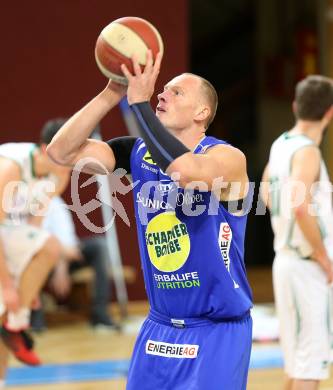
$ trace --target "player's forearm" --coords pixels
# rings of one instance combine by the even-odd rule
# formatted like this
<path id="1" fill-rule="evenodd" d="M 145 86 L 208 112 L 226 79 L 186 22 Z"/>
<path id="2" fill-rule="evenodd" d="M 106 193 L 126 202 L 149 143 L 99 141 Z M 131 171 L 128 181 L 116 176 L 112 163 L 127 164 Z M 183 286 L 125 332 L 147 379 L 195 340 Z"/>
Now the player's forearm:
<path id="1" fill-rule="evenodd" d="M 79 111 L 70 118 L 61 128 L 48 146 L 47 151 L 50 156 L 56 161 L 62 164 L 70 164 L 73 160 L 79 151 L 103 117 L 115 106 L 119 103 L 121 96 L 106 88 Z"/>
<path id="2" fill-rule="evenodd" d="M 190 150 L 167 130 L 156 116 L 151 107 L 149 102 L 133 103 L 131 107 L 137 119 L 139 126 L 139 132 L 152 156 L 153 159 L 164 172 L 175 159 L 184 154 L 190 152 Z"/>
<path id="3" fill-rule="evenodd" d="M 193 186 L 199 189 L 211 189 L 216 179 L 223 181 L 228 177 L 228 167 L 223 167 L 222 164 L 218 164 L 208 155 L 196 155 L 190 152 L 182 155 L 171 163 L 167 169 L 167 172 L 170 176 L 178 173 L 179 177 L 179 182 L 181 187 L 189 186 L 193 182 Z"/>
<path id="4" fill-rule="evenodd" d="M 317 219 L 317 217 L 309 214 L 309 203 L 305 202 L 301 206 L 296 208 L 294 214 L 299 227 L 303 234 L 305 238 L 311 246 L 313 251 L 311 257 L 315 260 L 325 269 L 329 266 L 329 260 L 323 240 L 321 234 Z"/>

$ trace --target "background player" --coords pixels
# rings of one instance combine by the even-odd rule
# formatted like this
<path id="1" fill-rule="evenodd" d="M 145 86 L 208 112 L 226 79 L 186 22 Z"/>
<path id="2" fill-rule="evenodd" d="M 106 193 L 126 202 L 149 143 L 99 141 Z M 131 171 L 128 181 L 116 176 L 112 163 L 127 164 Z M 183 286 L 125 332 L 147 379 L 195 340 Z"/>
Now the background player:
<path id="1" fill-rule="evenodd" d="M 39 145 L 32 143 L 8 143 L 0 146 L 0 197 L 1 201 L 0 216 L 1 221 L 0 230 L 0 311 L 2 318 L 1 336 L 2 340 L 18 359 L 26 364 L 35 365 L 40 364 L 40 360 L 34 352 L 32 338 L 25 332 L 29 325 L 30 310 L 46 278 L 60 256 L 60 246 L 57 240 L 39 227 L 48 204 L 50 196 L 63 192 L 68 183 L 70 172 L 68 168 L 57 165 L 46 155 L 46 146 L 48 139 L 54 135 L 44 131 L 41 135 L 41 141 Z M 7 357 L 3 345 L 1 345 L 1 373 L 3 379 L 6 368 Z"/>
<path id="2" fill-rule="evenodd" d="M 333 80 L 320 76 L 309 76 L 297 84 L 293 109 L 296 119 L 296 124 L 291 130 L 282 134 L 272 145 L 268 164 L 264 172 L 262 181 L 266 183 L 263 193 L 263 198 L 269 201 L 274 238 L 274 246 L 276 254 L 273 266 L 273 276 L 275 299 L 280 325 L 280 338 L 284 356 L 285 371 L 288 377 L 284 389 L 301 390 L 313 390 L 319 388 L 319 381 L 328 377 L 330 361 L 330 330 L 331 314 L 329 310 L 329 283 L 333 282 L 333 275 L 331 259 L 333 254 L 333 232 L 332 189 L 319 147 L 325 131 L 333 116 Z"/>

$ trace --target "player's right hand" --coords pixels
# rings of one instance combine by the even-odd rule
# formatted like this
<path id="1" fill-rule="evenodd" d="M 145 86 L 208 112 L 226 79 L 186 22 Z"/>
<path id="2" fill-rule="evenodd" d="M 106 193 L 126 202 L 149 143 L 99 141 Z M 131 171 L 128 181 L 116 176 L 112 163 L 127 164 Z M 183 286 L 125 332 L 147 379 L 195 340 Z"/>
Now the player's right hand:
<path id="1" fill-rule="evenodd" d="M 151 50 L 148 50 L 146 64 L 143 71 L 140 66 L 136 55 L 132 55 L 133 70 L 132 74 L 124 63 L 121 67 L 123 73 L 128 81 L 127 98 L 129 105 L 143 102 L 150 101 L 151 97 L 154 93 L 155 85 L 160 70 L 162 58 L 162 53 L 158 53 L 154 63 Z"/>
<path id="2" fill-rule="evenodd" d="M 320 251 L 313 251 L 311 255 L 311 258 L 319 264 L 326 275 L 328 284 L 333 284 L 333 264 L 327 253 L 325 249 L 324 249 Z"/>
<path id="3" fill-rule="evenodd" d="M 19 295 L 17 289 L 13 286 L 6 286 L 8 287 L 3 287 L 2 290 L 4 304 L 8 312 L 9 311 L 16 312 L 20 307 L 20 300 Z"/>
<path id="4" fill-rule="evenodd" d="M 328 284 L 333 284 L 333 265 L 329 258 L 325 262 L 321 262 L 320 264 L 326 275 Z"/>
<path id="5" fill-rule="evenodd" d="M 333 283 L 333 264 L 330 262 L 328 269 L 326 272 L 328 283 L 328 284 L 332 285 Z"/>

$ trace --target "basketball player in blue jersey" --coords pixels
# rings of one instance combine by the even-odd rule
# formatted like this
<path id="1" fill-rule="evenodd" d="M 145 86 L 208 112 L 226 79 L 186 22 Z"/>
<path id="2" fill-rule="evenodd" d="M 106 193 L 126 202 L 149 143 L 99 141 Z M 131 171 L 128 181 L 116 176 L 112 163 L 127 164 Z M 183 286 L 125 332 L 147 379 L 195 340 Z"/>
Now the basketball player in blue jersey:
<path id="1" fill-rule="evenodd" d="M 146 287 L 151 309 L 137 339 L 128 376 L 127 389 L 151 390 L 156 389 L 245 390 L 246 386 L 251 346 L 252 323 L 250 315 L 251 291 L 247 281 L 243 257 L 246 216 L 241 213 L 231 213 L 224 205 L 245 198 L 248 190 L 248 179 L 246 171 L 246 160 L 242 152 L 222 141 L 204 134 L 214 117 L 217 106 L 217 93 L 208 81 L 198 76 L 186 73 L 172 79 L 158 96 L 158 103 L 155 114 L 149 104 L 160 68 L 161 55 L 153 62 L 149 51 L 146 68 L 142 71 L 133 57 L 134 73 L 130 73 L 124 65 L 122 69 L 128 80 L 127 96 L 140 128 L 141 138 L 123 137 L 104 142 L 88 139 L 94 127 L 126 94 L 125 88 L 110 81 L 108 87 L 86 105 L 66 123 L 47 148 L 50 156 L 59 163 L 72 166 L 83 157 L 93 158 L 97 161 L 87 166 L 88 172 L 103 173 L 99 167 L 101 163 L 111 172 L 120 166 L 131 173 L 134 183 L 134 201 L 140 252 Z M 224 185 L 216 185 L 223 179 Z"/>

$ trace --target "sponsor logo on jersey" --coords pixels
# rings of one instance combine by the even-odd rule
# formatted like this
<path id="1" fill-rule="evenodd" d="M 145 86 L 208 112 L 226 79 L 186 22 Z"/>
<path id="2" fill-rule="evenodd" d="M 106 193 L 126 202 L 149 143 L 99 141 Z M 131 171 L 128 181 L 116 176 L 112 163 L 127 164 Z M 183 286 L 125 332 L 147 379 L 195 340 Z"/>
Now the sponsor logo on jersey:
<path id="1" fill-rule="evenodd" d="M 141 164 L 141 168 L 146 169 L 144 170 L 148 170 L 156 174 L 157 174 L 159 170 L 158 169 L 148 165 L 146 163 L 142 162 Z"/>
<path id="2" fill-rule="evenodd" d="M 185 344 L 174 344 L 149 340 L 147 340 L 145 350 L 146 354 L 159 356 L 171 358 L 187 358 L 192 359 L 197 358 L 199 347 L 199 345 Z"/>
<path id="3" fill-rule="evenodd" d="M 145 235 L 147 248 L 150 259 L 152 263 L 159 271 L 166 272 L 174 272 L 183 266 L 189 256 L 190 248 L 190 240 L 186 224 L 180 221 L 176 216 L 174 212 L 166 212 L 157 215 L 150 220 L 147 226 Z"/>
<path id="4" fill-rule="evenodd" d="M 152 165 L 156 165 L 156 163 L 151 156 L 151 155 L 148 150 L 147 150 L 144 156 L 143 157 L 143 161 L 144 161 Z"/>
<path id="5" fill-rule="evenodd" d="M 141 192 L 138 192 L 136 198 L 136 202 L 146 208 L 156 210 L 156 211 L 161 210 L 173 210 L 175 209 L 171 207 L 173 206 L 164 200 L 156 198 L 151 198 L 143 196 Z"/>
<path id="6" fill-rule="evenodd" d="M 167 195 L 171 192 L 174 191 L 178 189 L 178 187 L 176 183 L 170 180 L 162 179 L 157 185 L 156 187 L 159 192 L 162 196 Z"/>
<path id="7" fill-rule="evenodd" d="M 189 206 L 195 204 L 204 204 L 204 199 L 203 194 L 199 193 L 179 192 L 176 196 L 169 200 L 167 197 L 162 199 L 158 197 L 154 198 L 147 197 L 139 191 L 136 197 L 136 202 L 140 204 L 144 207 L 149 209 L 160 210 L 174 210 L 176 206 Z M 160 193 L 162 197 L 177 189 L 176 183 L 170 182 L 168 184 L 164 183 L 158 184 L 156 187 Z"/>
<path id="8" fill-rule="evenodd" d="M 230 256 L 229 254 L 232 241 L 232 231 L 228 223 L 224 222 L 220 224 L 219 237 L 219 245 L 223 261 L 230 275 Z M 235 288 L 239 288 L 239 286 L 234 280 L 234 286 Z"/>
<path id="9" fill-rule="evenodd" d="M 162 289 L 170 289 L 185 288 L 200 287 L 200 281 L 197 270 L 193 272 L 183 273 L 177 274 L 179 273 L 167 274 L 154 274 L 154 278 L 156 283 L 157 288 Z"/>

